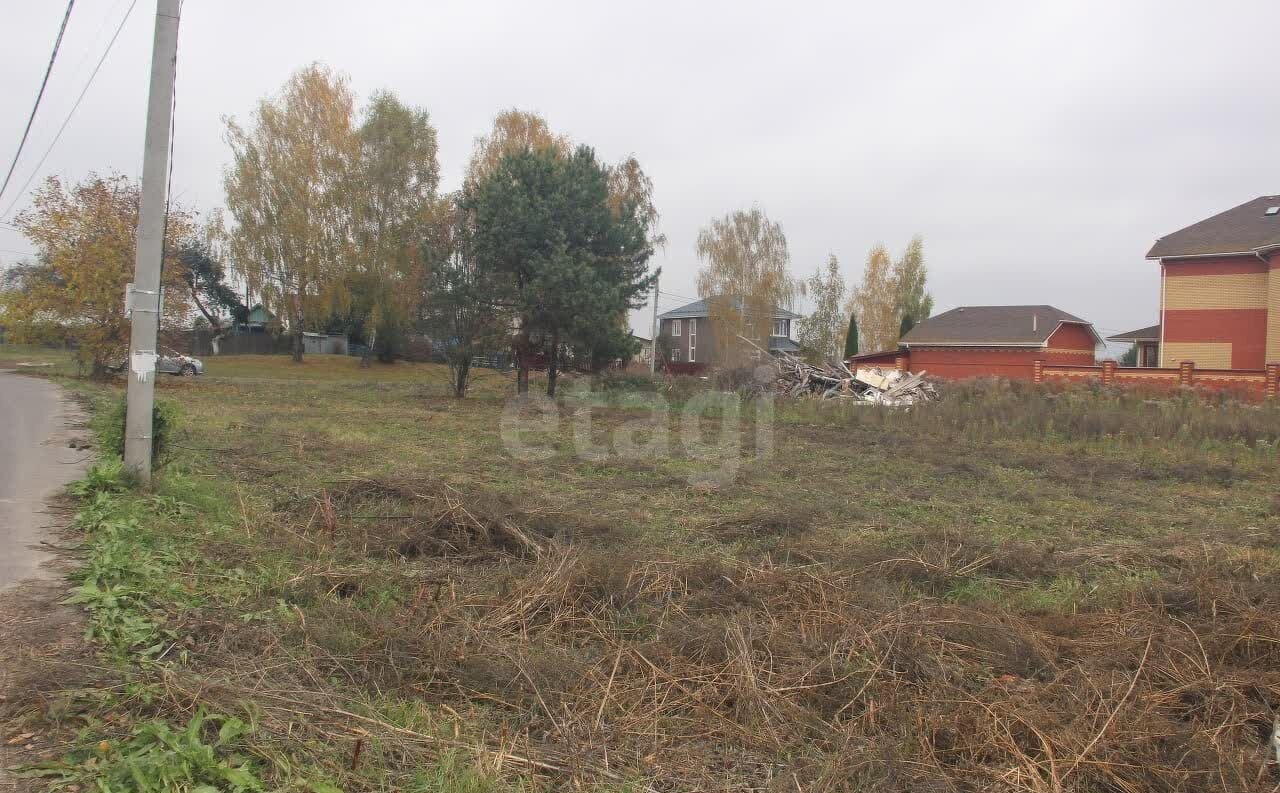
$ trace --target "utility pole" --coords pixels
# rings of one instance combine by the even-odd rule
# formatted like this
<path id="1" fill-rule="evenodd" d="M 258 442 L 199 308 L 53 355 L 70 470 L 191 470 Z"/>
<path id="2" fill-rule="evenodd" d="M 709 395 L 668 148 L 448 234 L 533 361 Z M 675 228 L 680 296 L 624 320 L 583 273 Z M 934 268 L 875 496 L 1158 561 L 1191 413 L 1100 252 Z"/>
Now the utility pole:
<path id="1" fill-rule="evenodd" d="M 125 464 L 144 484 L 150 483 L 152 463 L 152 422 L 157 356 L 157 336 L 161 307 L 160 279 L 164 240 L 169 147 L 176 65 L 180 0 L 157 0 L 157 4 L 145 139 L 141 195 L 136 236 L 135 277 L 125 304 L 131 309 L 130 351 L 128 365 Z"/>
<path id="2" fill-rule="evenodd" d="M 653 315 L 651 333 L 651 374 L 656 373 L 657 339 L 658 341 L 658 309 L 659 287 L 659 279 L 660 273 L 655 275 L 653 305 Z"/>

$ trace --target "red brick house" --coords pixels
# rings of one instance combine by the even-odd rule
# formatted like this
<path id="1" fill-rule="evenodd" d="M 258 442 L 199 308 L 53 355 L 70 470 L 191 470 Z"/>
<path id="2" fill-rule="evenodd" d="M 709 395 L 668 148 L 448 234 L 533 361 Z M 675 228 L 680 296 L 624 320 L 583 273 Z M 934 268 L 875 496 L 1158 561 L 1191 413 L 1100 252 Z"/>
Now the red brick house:
<path id="1" fill-rule="evenodd" d="M 715 355 L 716 346 L 715 342 L 716 330 L 705 300 L 699 300 L 659 315 L 659 337 L 669 349 L 669 357 L 664 366 L 672 371 L 689 372 L 701 371 L 716 364 Z M 764 347 L 765 330 L 767 330 L 767 346 L 770 352 L 795 352 L 800 348 L 791 337 L 793 321 L 800 318 L 799 314 L 783 309 L 776 309 L 772 317 L 762 322 L 767 328 L 757 328 L 756 337 Z"/>
<path id="2" fill-rule="evenodd" d="M 849 358 L 849 365 L 874 366 L 899 366 L 913 372 L 924 371 L 939 377 L 954 379 L 982 376 L 1000 376 L 1018 379 L 1033 379 L 1037 359 L 1047 364 L 1093 365 L 1096 347 L 1103 343 L 1090 322 L 1048 305 L 1023 306 L 969 306 L 953 309 L 920 322 L 900 340 L 897 350 L 863 354 Z"/>
<path id="3" fill-rule="evenodd" d="M 1280 196 L 1262 196 L 1158 239 L 1146 256 L 1161 267 L 1159 367 L 1177 367 L 1184 361 L 1192 361 L 1197 368 L 1261 370 L 1268 361 L 1280 361 L 1280 264 Z"/>

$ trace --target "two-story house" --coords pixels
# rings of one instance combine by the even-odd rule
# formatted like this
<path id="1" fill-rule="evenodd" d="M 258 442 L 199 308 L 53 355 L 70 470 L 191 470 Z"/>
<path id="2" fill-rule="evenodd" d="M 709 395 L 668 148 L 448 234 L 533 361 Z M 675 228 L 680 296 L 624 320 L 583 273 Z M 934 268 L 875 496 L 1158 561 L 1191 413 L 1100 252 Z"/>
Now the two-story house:
<path id="1" fill-rule="evenodd" d="M 1159 367 L 1177 367 L 1183 361 L 1193 361 L 1197 368 L 1261 370 L 1269 361 L 1280 361 L 1280 251 L 1280 195 L 1259 197 L 1158 239 L 1146 257 L 1160 263 L 1160 325 L 1143 330 L 1144 342 L 1158 350 Z"/>
<path id="2" fill-rule="evenodd" d="M 669 363 L 682 370 L 695 371 L 716 365 L 716 328 L 705 300 L 699 300 L 659 315 L 659 337 L 669 341 Z M 792 322 L 801 316 L 785 309 L 775 309 L 772 317 L 764 320 L 768 325 L 767 349 L 771 352 L 795 352 L 800 348 L 792 338 Z M 762 328 L 757 337 L 764 341 L 764 333 Z"/>

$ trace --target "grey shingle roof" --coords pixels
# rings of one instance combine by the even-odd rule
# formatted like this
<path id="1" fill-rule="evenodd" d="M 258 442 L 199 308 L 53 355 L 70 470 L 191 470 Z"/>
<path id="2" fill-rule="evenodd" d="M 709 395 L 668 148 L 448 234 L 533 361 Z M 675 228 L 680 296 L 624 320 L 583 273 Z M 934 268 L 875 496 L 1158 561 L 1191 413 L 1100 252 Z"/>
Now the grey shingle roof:
<path id="1" fill-rule="evenodd" d="M 1273 195 L 1260 197 L 1169 234 L 1157 240 L 1147 255 L 1148 259 L 1252 252 L 1280 246 L 1280 214 L 1266 215 L 1267 208 L 1280 206 L 1280 196 Z"/>
<path id="2" fill-rule="evenodd" d="M 787 337 L 775 336 L 770 336 L 767 348 L 771 351 L 778 351 L 791 353 L 799 350 L 800 348 L 797 342 Z"/>
<path id="3" fill-rule="evenodd" d="M 705 300 L 697 300 L 679 308 L 661 314 L 658 319 L 671 319 L 701 317 L 710 316 Z M 775 310 L 774 319 L 800 319 L 802 315 L 780 308 Z"/>
<path id="4" fill-rule="evenodd" d="M 904 336 L 900 343 L 909 346 L 977 346 L 988 345 L 1043 346 L 1062 322 L 1085 325 L 1100 344 L 1101 342 L 1091 324 L 1080 318 L 1049 305 L 1023 305 L 1019 306 L 971 306 L 956 308 L 922 321 Z"/>
<path id="5" fill-rule="evenodd" d="M 1107 337 L 1108 341 L 1124 342 L 1147 341 L 1159 341 L 1160 337 L 1161 326 L 1158 324 L 1153 326 L 1114 335 Z"/>

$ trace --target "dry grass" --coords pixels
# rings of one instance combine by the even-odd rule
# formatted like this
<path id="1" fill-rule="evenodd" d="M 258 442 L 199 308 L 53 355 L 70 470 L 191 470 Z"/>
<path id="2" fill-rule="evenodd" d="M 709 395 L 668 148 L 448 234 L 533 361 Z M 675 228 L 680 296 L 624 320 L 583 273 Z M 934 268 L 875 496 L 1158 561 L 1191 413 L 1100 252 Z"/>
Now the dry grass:
<path id="1" fill-rule="evenodd" d="M 579 460 L 566 437 L 546 462 L 513 461 L 498 439 L 499 381 L 463 403 L 450 399 L 428 367 L 283 379 L 255 359 L 167 389 L 184 403 L 186 431 L 175 467 L 223 507 L 187 526 L 180 579 L 193 597 L 169 611 L 168 626 L 184 638 L 188 661 L 163 672 L 163 712 L 201 708 L 251 715 L 261 758 L 321 769 L 350 790 L 413 789 L 422 762 L 458 754 L 490 780 L 548 789 L 1019 791 L 1274 790 L 1280 780 L 1268 744 L 1280 699 L 1280 570 L 1275 409 L 1184 399 L 1147 402 L 1110 394 L 959 390 L 935 411 L 818 413 L 802 407 L 782 412 L 774 458 L 744 463 L 737 480 L 710 489 L 687 484 L 699 463 L 680 453 L 644 460 Z M 600 411 L 601 433 L 632 419 L 625 409 Z"/>

